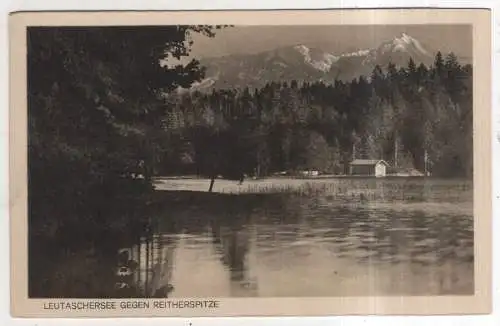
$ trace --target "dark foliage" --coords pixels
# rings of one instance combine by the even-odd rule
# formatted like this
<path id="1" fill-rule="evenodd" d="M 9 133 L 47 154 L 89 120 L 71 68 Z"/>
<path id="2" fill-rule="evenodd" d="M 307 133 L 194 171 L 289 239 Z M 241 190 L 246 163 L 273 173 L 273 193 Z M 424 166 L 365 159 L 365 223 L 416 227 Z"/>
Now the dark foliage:
<path id="1" fill-rule="evenodd" d="M 214 91 L 209 94 L 198 92 L 188 92 L 169 97 L 170 109 L 165 121 L 169 128 L 178 132 L 183 143 L 183 154 L 191 158 L 193 173 L 210 176 L 232 170 L 263 177 L 273 172 L 303 169 L 314 169 L 329 173 L 343 173 L 345 165 L 353 158 L 384 159 L 398 168 L 411 168 L 429 172 L 436 176 L 472 176 L 472 66 L 461 66 L 452 52 L 445 58 L 438 52 L 434 66 L 417 66 L 411 59 L 406 68 L 397 69 L 390 63 L 385 72 L 378 65 L 369 78 L 362 76 L 348 83 L 340 81 L 307 83 L 296 81 L 289 83 L 270 83 L 261 89 L 228 90 Z"/>
<path id="2" fill-rule="evenodd" d="M 201 33 L 210 37 L 219 26 L 153 26 L 140 28 L 118 27 L 99 27 L 93 28 L 65 27 L 29 28 L 27 34 L 28 56 L 28 135 L 29 228 L 30 278 L 36 275 L 37 282 L 30 282 L 30 294 L 41 290 L 44 277 L 53 277 L 50 263 L 81 248 L 88 249 L 98 245 L 100 254 L 112 253 L 120 244 L 117 238 L 127 238 L 127 233 L 140 232 L 143 224 L 140 219 L 146 214 L 144 197 L 152 189 L 151 180 L 159 153 L 164 153 L 166 134 L 160 122 L 165 113 L 164 95 L 179 87 L 187 87 L 203 77 L 204 72 L 195 59 L 185 65 L 171 63 L 189 54 L 191 42 L 190 33 Z"/>

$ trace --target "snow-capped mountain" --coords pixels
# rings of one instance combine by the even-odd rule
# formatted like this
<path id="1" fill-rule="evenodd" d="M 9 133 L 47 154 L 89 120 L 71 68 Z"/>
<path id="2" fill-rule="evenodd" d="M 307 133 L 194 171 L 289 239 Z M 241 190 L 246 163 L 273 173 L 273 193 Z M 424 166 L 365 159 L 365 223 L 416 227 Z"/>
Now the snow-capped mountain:
<path id="1" fill-rule="evenodd" d="M 398 56 L 411 57 L 417 62 L 422 62 L 426 63 L 430 60 L 433 61 L 434 54 L 425 49 L 418 40 L 404 33 L 402 33 L 400 37 L 395 38 L 390 41 L 382 43 L 377 49 L 369 50 L 363 63 L 368 64 L 372 63 L 377 64 L 387 64 L 383 61 L 390 61 L 391 59 L 397 61 Z"/>
<path id="2" fill-rule="evenodd" d="M 339 57 L 329 53 L 319 53 L 318 58 L 313 58 L 312 50 L 304 45 L 298 45 L 294 47 L 304 58 L 304 62 L 319 70 L 320 70 L 326 73 L 330 70 L 332 65 L 339 60 Z"/>
<path id="3" fill-rule="evenodd" d="M 293 80 L 310 82 L 319 81 L 329 82 L 336 79 L 349 80 L 364 75 L 369 76 L 376 65 L 380 65 L 384 70 L 390 62 L 398 66 L 406 66 L 411 56 L 417 64 L 422 63 L 429 65 L 434 61 L 435 51 L 427 48 L 418 40 L 407 34 L 403 33 L 397 37 L 387 41 L 372 49 L 359 49 L 353 52 L 335 54 L 301 44 L 294 45 L 256 54 L 235 54 L 222 57 L 200 59 L 201 64 L 206 67 L 206 79 L 194 85 L 193 89 L 245 87 L 261 87 L 266 83 L 272 81 L 289 81 Z"/>

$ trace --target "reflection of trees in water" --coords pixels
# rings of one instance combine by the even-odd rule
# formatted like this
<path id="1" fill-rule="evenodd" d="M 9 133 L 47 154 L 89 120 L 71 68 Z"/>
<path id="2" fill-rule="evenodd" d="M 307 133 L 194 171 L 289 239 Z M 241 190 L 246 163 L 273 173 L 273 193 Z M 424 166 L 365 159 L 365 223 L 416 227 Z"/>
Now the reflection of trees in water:
<path id="1" fill-rule="evenodd" d="M 413 264 L 408 268 L 422 271 L 423 261 L 434 255 L 436 261 L 452 261 L 449 267 L 460 263 L 454 253 L 459 249 L 461 240 L 470 236 L 472 242 L 472 231 L 465 231 L 471 226 L 457 217 L 440 217 L 424 212 L 399 212 L 377 208 L 371 209 L 361 205 L 335 206 L 308 204 L 307 199 L 298 200 L 292 196 L 281 196 L 266 198 L 240 195 L 236 196 L 215 196 L 204 202 L 191 205 L 179 205 L 180 214 L 175 208 L 167 210 L 157 219 L 162 223 L 151 226 L 151 232 L 141 234 L 141 246 L 134 246 L 133 258 L 141 268 L 134 279 L 140 285 L 140 296 L 166 297 L 172 289 L 170 283 L 173 264 L 173 254 L 176 244 L 172 238 L 159 237 L 155 234 L 175 234 L 184 233 L 198 235 L 210 228 L 214 246 L 222 263 L 229 272 L 229 280 L 233 297 L 253 295 L 256 285 L 250 276 L 251 272 L 248 259 L 253 236 L 250 230 L 255 230 L 259 247 L 270 246 L 280 250 L 303 234 L 309 237 L 324 236 L 333 243 L 336 251 L 344 253 L 343 257 L 351 257 L 369 264 L 392 261 L 404 264 Z M 425 271 L 432 271 L 429 280 L 439 278 L 450 279 L 449 270 L 434 263 L 431 257 L 430 266 L 425 267 Z M 275 239 L 272 234 L 279 234 Z"/>
<path id="2" fill-rule="evenodd" d="M 176 245 L 176 241 L 172 238 L 168 237 L 164 237 L 157 235 L 151 243 L 152 249 L 152 257 L 153 259 L 151 263 L 152 270 L 151 280 L 147 288 L 150 296 L 155 297 L 168 297 L 168 295 L 173 289 L 173 285 L 171 284 L 174 262 L 174 253 Z"/>
<path id="3" fill-rule="evenodd" d="M 408 239 L 409 235 L 408 230 L 406 223 L 406 218 L 400 214 L 393 214 L 395 213 L 389 215 L 389 223 L 388 227 L 389 233 L 390 252 L 392 256 L 391 258 L 396 262 L 400 262 L 401 256 L 408 253 L 408 245 L 409 241 Z"/>
<path id="4" fill-rule="evenodd" d="M 257 239 L 264 239 L 264 242 L 258 242 L 258 246 L 274 247 L 282 245 L 284 243 L 290 243 L 298 240 L 298 238 L 310 228 L 309 224 L 315 218 L 307 213 L 311 211 L 308 206 L 311 200 L 304 198 L 299 198 L 292 195 L 283 195 L 278 197 L 276 201 L 256 210 L 254 213 L 255 218 L 254 223 L 256 226 L 256 235 Z"/>
<path id="5" fill-rule="evenodd" d="M 437 258 L 435 264 L 438 275 L 439 288 L 441 292 L 446 292 L 451 291 L 454 285 L 458 280 L 458 276 L 454 266 L 460 263 L 461 260 L 458 255 L 458 252 L 467 248 L 461 248 L 460 241 L 466 239 L 468 235 L 463 233 L 462 225 L 457 225 L 458 223 L 457 219 L 445 216 L 438 216 L 433 226 L 433 235 L 437 241 L 436 242 L 436 251 L 435 255 Z M 462 220 L 467 220 L 466 218 Z"/>
<path id="6" fill-rule="evenodd" d="M 246 231 L 242 228 L 236 228 L 226 229 L 222 227 L 218 228 L 215 226 L 213 230 L 214 244 L 219 247 L 219 251 L 223 264 L 227 266 L 230 272 L 232 281 L 244 281 L 247 269 L 245 262 L 248 251 L 248 242 Z"/>
<path id="7" fill-rule="evenodd" d="M 174 289 L 171 283 L 174 260 L 174 253 L 177 243 L 173 238 L 156 233 L 159 228 L 158 219 L 147 219 L 141 226 L 141 231 L 134 246 L 121 249 L 118 254 L 118 258 L 115 288 L 118 297 L 166 297 Z"/>
<path id="8" fill-rule="evenodd" d="M 256 282 L 250 278 L 247 260 L 247 255 L 249 251 L 250 243 L 250 232 L 246 224 L 247 218 L 242 218 L 240 214 L 227 214 L 225 219 L 211 219 L 211 226 L 212 237 L 216 252 L 221 255 L 221 262 L 229 269 L 231 288 L 242 288 L 248 290 L 256 289 Z"/>

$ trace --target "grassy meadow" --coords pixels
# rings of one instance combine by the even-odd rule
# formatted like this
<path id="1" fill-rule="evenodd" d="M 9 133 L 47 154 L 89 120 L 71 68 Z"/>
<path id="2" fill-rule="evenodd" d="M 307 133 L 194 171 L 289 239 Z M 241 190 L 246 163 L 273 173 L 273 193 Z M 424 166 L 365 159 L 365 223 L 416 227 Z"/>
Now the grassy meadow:
<path id="1" fill-rule="evenodd" d="M 314 198 L 327 204 L 343 203 L 360 204 L 368 204 L 374 206 L 383 206 L 390 205 L 392 209 L 397 209 L 399 205 L 405 204 L 405 210 L 413 205 L 425 204 L 425 208 L 429 209 L 438 208 L 459 210 L 464 213 L 472 214 L 473 190 L 472 180 L 462 179 L 441 179 L 412 177 L 358 178 L 339 177 L 335 178 L 302 179 L 296 178 L 271 178 L 256 180 L 245 180 L 241 185 L 237 182 L 219 179 L 215 181 L 213 192 L 221 194 L 240 195 L 261 194 L 291 196 Z M 198 178 L 158 178 L 155 182 L 155 189 L 161 191 L 176 191 L 207 192 L 211 180 Z"/>

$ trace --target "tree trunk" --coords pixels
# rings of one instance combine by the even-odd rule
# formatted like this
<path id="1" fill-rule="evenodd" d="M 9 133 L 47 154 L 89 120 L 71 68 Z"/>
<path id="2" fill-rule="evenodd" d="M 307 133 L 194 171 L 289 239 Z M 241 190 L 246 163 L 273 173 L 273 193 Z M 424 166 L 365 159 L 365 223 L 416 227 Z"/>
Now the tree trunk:
<path id="1" fill-rule="evenodd" d="M 150 270 L 149 265 L 150 264 L 149 259 L 149 251 L 148 234 L 146 234 L 145 239 L 145 244 L 144 242 L 145 248 L 145 280 L 144 289 L 146 296 L 149 296 L 149 274 Z"/>
<path id="2" fill-rule="evenodd" d="M 396 133 L 394 140 L 394 167 L 397 167 L 398 165 L 398 150 L 399 152 L 398 143 L 398 134 Z"/>
<path id="3" fill-rule="evenodd" d="M 210 185 L 209 188 L 208 192 L 212 192 L 214 184 L 215 178 L 216 177 L 211 177 Z"/>

